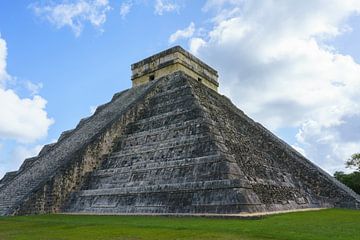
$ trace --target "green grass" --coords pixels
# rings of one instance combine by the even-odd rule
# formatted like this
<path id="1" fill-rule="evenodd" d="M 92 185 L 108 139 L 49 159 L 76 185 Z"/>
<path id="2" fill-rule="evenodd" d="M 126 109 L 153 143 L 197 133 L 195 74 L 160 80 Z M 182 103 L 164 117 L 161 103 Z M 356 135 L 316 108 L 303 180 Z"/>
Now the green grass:
<path id="1" fill-rule="evenodd" d="M 29 240 L 34 239 L 38 240 L 47 239 L 75 239 L 79 240 L 104 239 L 116 240 L 125 239 L 164 239 L 168 240 L 175 239 L 242 239 L 246 240 L 265 239 L 309 239 L 313 240 L 322 239 L 327 240 L 342 239 L 347 240 L 360 239 L 360 211 L 350 210 L 331 209 L 318 211 L 291 213 L 271 216 L 257 220 L 229 219 L 201 218 L 183 217 L 185 218 L 165 217 L 125 216 L 85 216 L 63 215 L 48 215 L 13 217 L 0 217 L 0 240 L 20 239 Z"/>

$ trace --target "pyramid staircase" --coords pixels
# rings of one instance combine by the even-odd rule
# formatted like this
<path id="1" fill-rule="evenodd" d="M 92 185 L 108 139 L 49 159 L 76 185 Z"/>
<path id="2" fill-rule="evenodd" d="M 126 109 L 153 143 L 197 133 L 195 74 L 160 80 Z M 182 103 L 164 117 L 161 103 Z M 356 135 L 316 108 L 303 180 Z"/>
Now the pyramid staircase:
<path id="1" fill-rule="evenodd" d="M 211 124 L 204 115 L 202 107 L 194 95 L 187 79 L 183 78 L 178 78 L 163 87 L 162 91 L 151 99 L 148 107 L 141 117 L 127 127 L 127 131 L 116 144 L 116 148 L 102 164 L 100 168 L 93 172 L 87 184 L 84 185 L 81 191 L 74 195 L 68 211 L 75 212 L 126 213 L 186 213 L 209 212 L 226 212 L 241 211 L 242 206 L 247 205 L 256 206 L 261 204 L 251 190 L 247 180 L 241 179 L 243 176 L 234 159 L 227 155 L 220 140 L 215 139 L 211 131 Z"/>
<path id="2" fill-rule="evenodd" d="M 227 98 L 208 88 L 191 77 L 180 71 L 136 88 L 117 94 L 111 102 L 99 108 L 93 116 L 80 122 L 74 130 L 65 133 L 57 143 L 46 147 L 38 157 L 29 161 L 16 173 L 11 174 L 0 183 L 0 215 L 57 212 L 114 214 L 115 213 L 222 213 L 258 212 L 323 207 L 340 207 L 359 208 L 360 197 L 316 166 L 259 124 L 253 121 L 231 103 Z"/>

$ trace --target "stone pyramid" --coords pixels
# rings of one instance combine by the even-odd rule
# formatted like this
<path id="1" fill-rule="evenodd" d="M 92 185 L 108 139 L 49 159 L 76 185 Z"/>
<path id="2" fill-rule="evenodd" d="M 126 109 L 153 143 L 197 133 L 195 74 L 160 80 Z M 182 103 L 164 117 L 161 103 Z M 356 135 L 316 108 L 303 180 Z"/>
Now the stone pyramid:
<path id="1" fill-rule="evenodd" d="M 175 47 L 133 65 L 133 88 L 116 94 L 109 103 L 98 107 L 94 115 L 89 118 L 81 120 L 75 129 L 64 132 L 56 143 L 44 147 L 37 157 L 26 159 L 18 171 L 6 174 L 0 182 L 0 215 L 13 215 L 66 212 L 73 213 L 93 213 L 116 214 L 129 213 L 144 214 L 148 213 L 159 214 L 199 213 L 232 214 L 247 212 L 262 212 L 325 207 L 360 208 L 360 197 L 296 151 L 265 128 L 248 117 L 225 97 L 217 93 L 216 72 L 181 48 Z"/>

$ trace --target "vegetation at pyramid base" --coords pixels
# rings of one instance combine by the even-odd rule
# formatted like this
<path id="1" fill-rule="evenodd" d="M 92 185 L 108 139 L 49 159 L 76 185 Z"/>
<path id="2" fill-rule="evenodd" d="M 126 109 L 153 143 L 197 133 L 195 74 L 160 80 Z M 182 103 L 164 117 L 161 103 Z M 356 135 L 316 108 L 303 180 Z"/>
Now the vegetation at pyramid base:
<path id="1" fill-rule="evenodd" d="M 293 213 L 269 216 L 259 220 L 225 219 L 190 217 L 177 218 L 173 217 L 127 216 L 108 216 L 44 215 L 13 217 L 0 217 L 0 240 L 24 239 L 28 240 L 37 239 L 79 240 L 106 239 L 136 239 L 140 240 L 165 239 L 228 239 L 257 240 L 261 239 L 324 240 L 346 240 L 359 239 L 360 233 L 360 211 L 352 210 L 329 209 L 327 210 Z"/>
<path id="2" fill-rule="evenodd" d="M 341 182 L 353 190 L 357 193 L 360 194 L 360 173 L 359 171 L 355 171 L 355 172 L 348 174 L 347 174 L 343 172 L 336 172 L 334 173 L 334 177 Z"/>
<path id="3" fill-rule="evenodd" d="M 347 174 L 341 171 L 338 171 L 334 173 L 334 177 L 341 182 L 353 190 L 357 193 L 360 194 L 360 153 L 354 153 L 348 161 L 347 159 L 346 166 L 349 168 L 355 168 L 358 170 L 348 174 Z"/>

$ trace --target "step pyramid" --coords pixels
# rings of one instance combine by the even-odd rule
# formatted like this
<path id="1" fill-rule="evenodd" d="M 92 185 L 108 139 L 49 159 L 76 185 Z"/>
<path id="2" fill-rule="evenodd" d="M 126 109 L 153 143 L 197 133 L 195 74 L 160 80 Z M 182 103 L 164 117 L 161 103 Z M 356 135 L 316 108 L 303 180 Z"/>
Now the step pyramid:
<path id="1" fill-rule="evenodd" d="M 45 146 L 38 156 L 26 160 L 18 171 L 7 174 L 0 182 L 0 215 L 13 215 L 66 212 L 72 213 L 120 214 L 125 213 L 148 214 L 210 213 L 223 214 L 249 212 L 266 212 L 310 208 L 335 207 L 360 208 L 360 197 L 314 164 L 262 126 L 248 117 L 226 98 L 183 71 L 176 71 L 165 76 L 114 95 L 110 102 L 98 108 L 92 117 L 81 120 L 76 128 L 65 132 L 56 143 Z"/>

